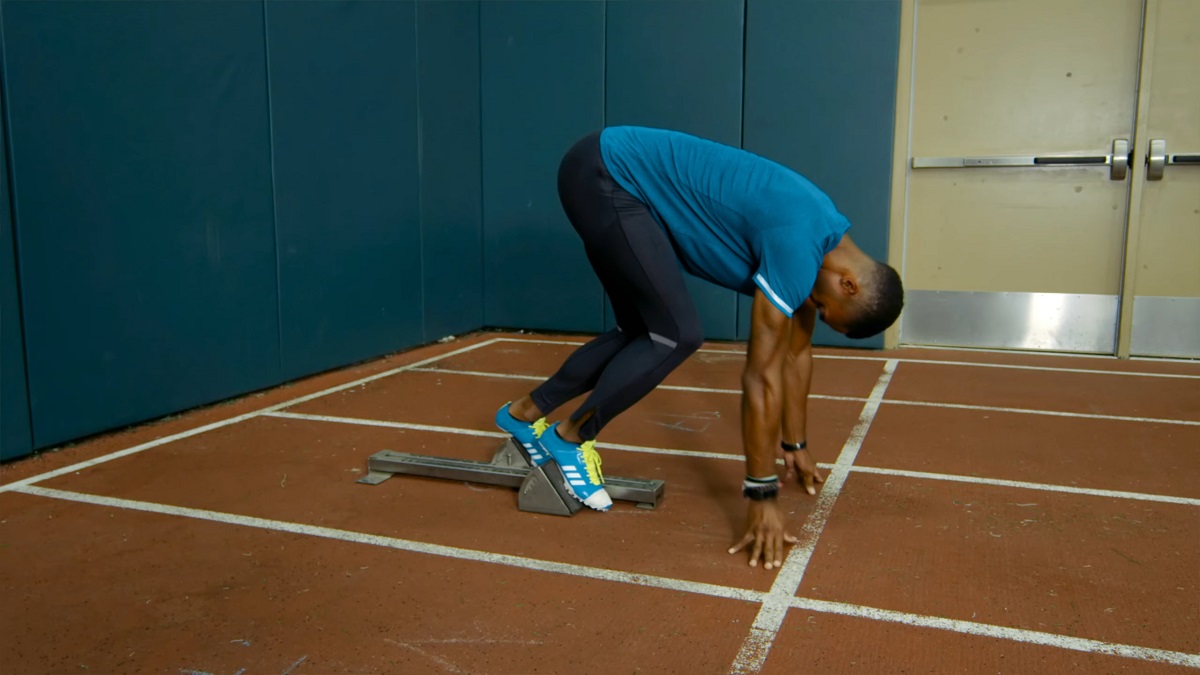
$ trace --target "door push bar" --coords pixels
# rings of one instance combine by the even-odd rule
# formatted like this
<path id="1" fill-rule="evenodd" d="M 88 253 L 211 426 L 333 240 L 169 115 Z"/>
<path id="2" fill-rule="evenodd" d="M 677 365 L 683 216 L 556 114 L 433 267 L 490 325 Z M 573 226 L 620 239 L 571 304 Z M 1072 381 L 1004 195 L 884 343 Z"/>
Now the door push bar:
<path id="1" fill-rule="evenodd" d="M 912 169 L 946 168 L 1036 167 L 1097 166 L 1109 166 L 1111 180 L 1124 180 L 1132 163 L 1132 154 L 1128 140 L 1117 139 L 1113 141 L 1112 153 L 1107 155 L 984 156 L 972 157 L 916 157 L 912 159 Z M 1146 158 L 1147 180 L 1161 180 L 1166 166 L 1173 165 L 1185 165 L 1200 166 L 1200 153 L 1167 154 L 1165 139 L 1152 139 Z"/>
<path id="2" fill-rule="evenodd" d="M 984 156 L 974 157 L 913 157 L 912 168 L 917 169 L 942 168 L 1038 167 L 1093 166 L 1109 166 L 1111 180 L 1124 180 L 1127 175 L 1131 159 L 1130 145 L 1127 139 L 1116 139 L 1113 143 L 1112 153 L 1107 155 Z"/>
<path id="3" fill-rule="evenodd" d="M 1200 153 L 1167 154 L 1165 139 L 1151 139 L 1146 159 L 1148 180 L 1162 180 L 1165 167 L 1169 165 L 1191 165 L 1196 166 L 1200 165 Z"/>

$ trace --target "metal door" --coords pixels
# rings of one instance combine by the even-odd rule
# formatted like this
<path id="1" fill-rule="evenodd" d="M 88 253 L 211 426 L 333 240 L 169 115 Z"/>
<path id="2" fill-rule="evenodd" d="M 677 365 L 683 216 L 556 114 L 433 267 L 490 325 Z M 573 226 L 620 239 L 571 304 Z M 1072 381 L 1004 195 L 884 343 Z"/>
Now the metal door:
<path id="1" fill-rule="evenodd" d="M 900 332 L 903 343 L 1110 353 L 1115 352 L 1130 186 L 1128 165 L 1135 124 L 1143 11 L 1141 0 L 919 0 L 916 5 L 910 149 L 904 252 L 907 305 Z"/>
<path id="2" fill-rule="evenodd" d="M 1200 3 L 1195 0 L 1153 0 L 1148 3 L 1136 156 L 1142 170 L 1136 172 L 1126 286 L 1132 289 L 1131 355 L 1200 358 L 1200 73 Z"/>

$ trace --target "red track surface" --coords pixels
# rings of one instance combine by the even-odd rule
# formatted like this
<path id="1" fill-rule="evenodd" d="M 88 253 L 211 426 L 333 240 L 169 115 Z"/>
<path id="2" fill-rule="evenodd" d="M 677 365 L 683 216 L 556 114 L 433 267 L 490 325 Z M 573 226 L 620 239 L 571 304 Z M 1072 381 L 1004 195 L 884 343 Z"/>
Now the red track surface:
<path id="1" fill-rule="evenodd" d="M 891 352 L 819 351 L 810 410 L 810 446 L 832 475 L 818 498 L 790 488 L 781 498 L 802 541 L 778 575 L 724 552 L 741 535 L 739 345 L 710 344 L 605 431 L 600 440 L 606 474 L 666 480 L 666 498 L 654 512 L 619 503 L 613 511 L 565 518 L 519 512 L 514 490 L 400 476 L 374 487 L 357 484 L 369 455 L 381 449 L 486 460 L 499 443 L 490 420 L 496 408 L 552 372 L 579 339 L 482 334 L 383 359 L 0 467 L 0 670 L 6 673 L 116 672 L 651 673 L 806 672 L 935 673 L 1198 672 L 1200 655 L 1200 367 L 1196 364 L 914 349 Z M 261 414 L 255 412 L 402 367 L 406 370 Z M 114 459 L 112 452 L 158 443 Z M 100 462 L 46 476 L 92 458 Z"/>

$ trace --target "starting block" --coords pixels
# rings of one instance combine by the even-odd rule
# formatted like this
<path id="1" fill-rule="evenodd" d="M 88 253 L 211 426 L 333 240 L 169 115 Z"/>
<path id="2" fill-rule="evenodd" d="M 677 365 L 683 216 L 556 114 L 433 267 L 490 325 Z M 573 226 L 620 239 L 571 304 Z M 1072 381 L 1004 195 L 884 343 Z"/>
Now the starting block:
<path id="1" fill-rule="evenodd" d="M 498 449 L 490 462 L 453 459 L 383 450 L 368 458 L 368 474 L 355 482 L 376 486 L 397 474 L 412 475 L 483 484 L 507 486 L 518 489 L 518 508 L 523 511 L 554 515 L 571 516 L 584 506 L 567 491 L 565 478 L 556 463 L 551 461 L 541 466 L 534 466 L 524 448 L 510 437 Z M 654 509 L 663 496 L 665 481 L 606 477 L 605 488 L 614 501 L 629 501 L 641 508 Z"/>

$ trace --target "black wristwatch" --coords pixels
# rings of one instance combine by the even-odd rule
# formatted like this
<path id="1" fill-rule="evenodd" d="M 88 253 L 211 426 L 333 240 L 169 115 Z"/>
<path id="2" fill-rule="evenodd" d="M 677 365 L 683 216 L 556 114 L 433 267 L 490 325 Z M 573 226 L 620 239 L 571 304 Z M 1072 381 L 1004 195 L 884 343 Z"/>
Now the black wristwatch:
<path id="1" fill-rule="evenodd" d="M 780 443 L 782 448 L 785 452 L 794 452 L 799 450 L 803 450 L 807 448 L 806 440 L 802 440 L 799 444 L 795 444 L 789 443 L 785 441 Z"/>

